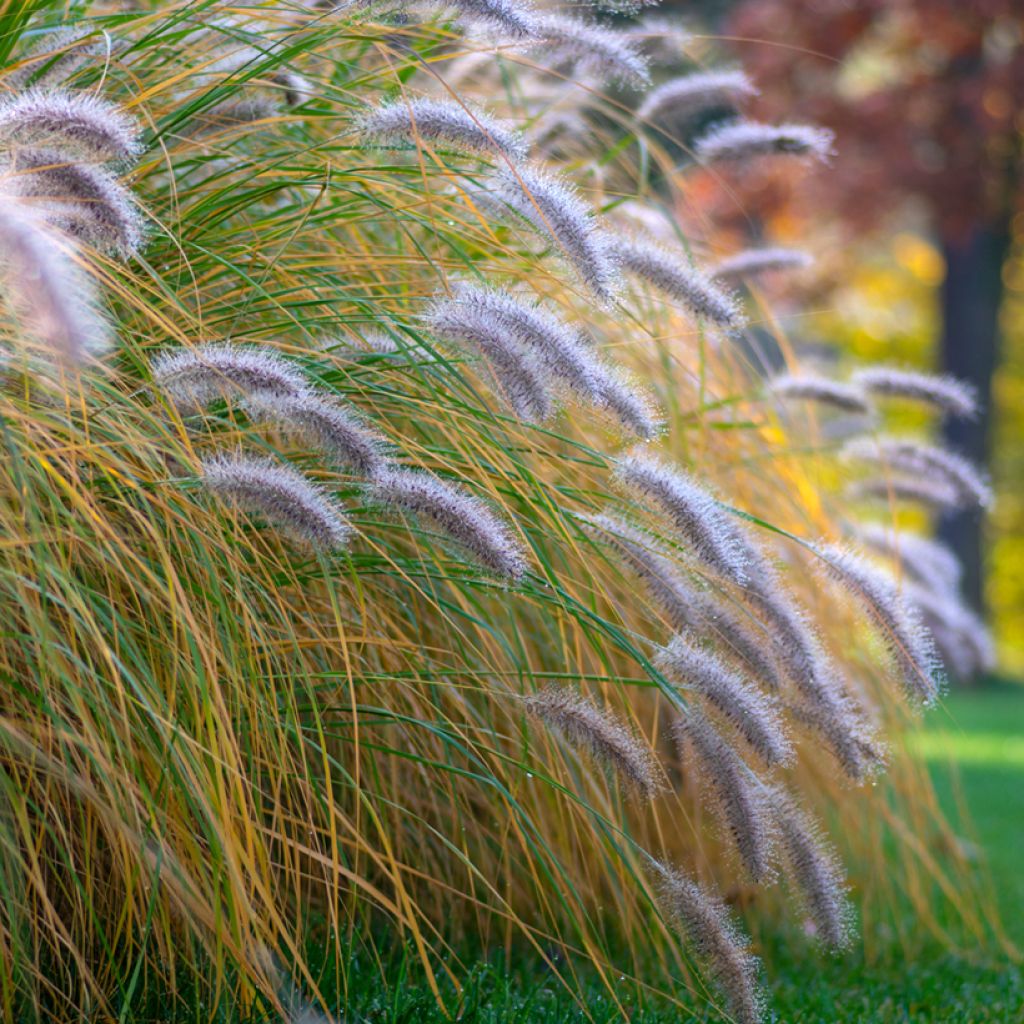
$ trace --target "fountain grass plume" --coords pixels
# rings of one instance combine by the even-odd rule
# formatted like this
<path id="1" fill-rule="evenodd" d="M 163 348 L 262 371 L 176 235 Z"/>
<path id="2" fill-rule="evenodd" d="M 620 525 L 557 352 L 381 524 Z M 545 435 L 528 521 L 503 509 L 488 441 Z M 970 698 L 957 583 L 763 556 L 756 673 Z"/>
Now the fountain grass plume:
<path id="1" fill-rule="evenodd" d="M 758 91 L 744 72 L 739 69 L 714 69 L 706 71 L 695 72 L 671 79 L 651 90 L 637 110 L 637 118 L 647 121 L 663 118 L 676 122 L 690 118 L 708 109 L 734 105 L 743 99 L 757 95 Z"/>
<path id="2" fill-rule="evenodd" d="M 265 458 L 236 453 L 211 457 L 202 463 L 201 480 L 208 490 L 222 500 L 261 517 L 295 541 L 323 553 L 345 548 L 352 532 L 339 505 L 323 490 L 290 466 Z"/>
<path id="3" fill-rule="evenodd" d="M 97 40 L 88 38 L 88 29 L 68 26 L 46 32 L 37 38 L 20 57 L 21 65 L 8 70 L 4 77 L 4 85 L 16 89 L 29 87 L 42 90 L 52 88 L 64 82 L 84 66 L 89 59 L 100 55 L 102 51 Z"/>
<path id="4" fill-rule="evenodd" d="M 663 426 L 661 412 L 648 392 L 641 387 L 632 375 L 617 367 L 600 364 L 596 367 L 598 371 L 598 394 L 595 404 L 611 413 L 621 425 L 633 434 L 644 440 L 653 440 L 662 432 Z"/>
<path id="5" fill-rule="evenodd" d="M 834 134 L 829 130 L 816 126 L 797 124 L 770 125 L 741 119 L 714 127 L 694 143 L 694 154 L 697 161 L 702 164 L 721 162 L 741 163 L 770 155 L 786 155 L 827 162 L 833 153 Z"/>
<path id="6" fill-rule="evenodd" d="M 98 250 L 115 254 L 126 259 L 134 255 L 140 247 L 143 236 L 142 220 L 129 191 L 114 176 L 100 166 L 70 162 L 57 151 L 18 149 L 13 165 L 0 187 L 9 194 L 31 202 L 48 222 Z"/>
<path id="7" fill-rule="evenodd" d="M 812 265 L 813 259 L 809 254 L 801 250 L 782 247 L 759 247 L 745 249 L 721 260 L 708 269 L 709 275 L 714 281 L 725 284 L 735 284 L 744 279 L 775 271 L 803 269 Z"/>
<path id="8" fill-rule="evenodd" d="M 573 62 L 578 72 L 598 77 L 607 82 L 643 88 L 651 84 L 647 62 L 640 51 L 633 36 L 592 22 L 573 17 L 546 11 L 536 17 L 533 34 L 553 64 Z"/>
<path id="9" fill-rule="evenodd" d="M 977 391 L 969 383 L 947 375 L 942 376 L 883 366 L 871 366 L 856 371 L 851 379 L 867 393 L 885 398 L 901 398 L 930 405 L 951 416 L 972 420 L 978 413 Z"/>
<path id="10" fill-rule="evenodd" d="M 319 449 L 338 467 L 351 467 L 353 471 L 368 476 L 380 469 L 385 460 L 382 437 L 367 428 L 355 412 L 324 396 L 312 392 L 300 393 L 285 393 L 270 391 L 256 391 L 243 401 L 246 409 L 257 422 L 270 422 Z"/>
<path id="11" fill-rule="evenodd" d="M 492 153 L 517 161 L 525 159 L 528 147 L 524 137 L 484 111 L 453 101 L 428 98 L 399 99 L 377 107 L 357 119 L 355 129 L 365 141 L 373 143 L 390 143 L 422 139 L 432 143 L 444 143 L 474 153 Z"/>
<path id="12" fill-rule="evenodd" d="M 166 393 L 177 408 L 184 413 L 198 412 L 215 400 L 235 391 L 247 395 L 299 396 L 307 391 L 310 383 L 298 367 L 269 348 L 258 346 L 240 346 L 228 343 L 207 343 L 190 348 L 178 348 L 160 354 L 151 361 L 151 372 L 155 386 Z"/>
<path id="13" fill-rule="evenodd" d="M 12 203 L 0 203 L 0 278 L 4 283 L 5 298 L 26 329 L 26 333 L 63 362 L 79 362 L 106 349 L 109 339 L 109 330 L 97 311 L 95 293 L 91 280 L 48 232 L 44 224 L 29 210 Z"/>
<path id="14" fill-rule="evenodd" d="M 872 414 L 872 407 L 864 392 L 854 385 L 837 381 L 815 374 L 791 374 L 786 373 L 777 376 L 768 381 L 766 386 L 769 393 L 783 400 L 800 400 L 833 407 L 844 412 L 865 416 Z"/>
<path id="15" fill-rule="evenodd" d="M 534 11 L 532 5 L 526 0 L 444 0 L 445 5 L 453 9 L 459 22 L 469 26 L 479 25 L 485 28 L 500 30 L 504 35 L 513 40 L 524 40 L 536 38 L 538 31 L 538 16 Z"/>
<path id="16" fill-rule="evenodd" d="M 523 577 L 527 568 L 525 552 L 509 527 L 483 502 L 453 485 L 426 472 L 385 467 L 373 477 L 368 492 L 370 502 L 410 513 L 433 522 L 445 535 L 469 553 L 482 565 L 499 576 L 515 582 Z"/>
<path id="17" fill-rule="evenodd" d="M 137 157 L 141 150 L 138 122 L 117 105 L 85 92 L 31 90 L 0 102 L 0 148 L 29 148 L 56 151 L 69 158 L 85 162 L 128 161 Z"/>
<path id="18" fill-rule="evenodd" d="M 851 944 L 853 913 L 848 896 L 845 872 L 838 856 L 832 846 L 823 837 L 820 828 L 782 787 L 771 787 L 768 800 L 777 829 L 778 843 L 787 865 L 789 874 L 799 893 L 802 907 L 814 926 L 815 937 L 827 948 L 840 952 Z"/>
<path id="19" fill-rule="evenodd" d="M 615 478 L 628 489 L 653 503 L 671 522 L 683 542 L 691 546 L 695 557 L 706 566 L 724 579 L 741 585 L 747 582 L 746 550 L 733 525 L 714 497 L 681 468 L 669 466 L 649 455 L 638 451 L 619 460 L 615 470 Z"/>
<path id="20" fill-rule="evenodd" d="M 749 943 L 732 919 L 723 899 L 716 893 L 692 880 L 677 869 L 656 864 L 659 875 L 659 902 L 670 921 L 679 929 L 726 1000 L 731 1018 L 739 1024 L 758 1024 L 763 1019 L 764 998 L 758 987 L 759 960 L 749 952 Z"/>
<path id="21" fill-rule="evenodd" d="M 664 774 L 650 746 L 607 709 L 601 708 L 575 690 L 565 687 L 550 687 L 524 699 L 526 710 L 550 728 L 559 732 L 571 746 L 587 751 L 593 759 L 611 771 L 630 788 L 649 800 L 665 788 Z"/>
<path id="22" fill-rule="evenodd" d="M 961 507 L 962 499 L 958 491 L 945 480 L 899 474 L 865 478 L 854 482 L 846 489 L 846 497 L 856 500 L 910 501 L 938 509 L 955 509 Z"/>
<path id="23" fill-rule="evenodd" d="M 858 539 L 873 550 L 897 561 L 903 571 L 914 580 L 937 593 L 956 592 L 961 583 L 963 567 L 955 553 L 942 542 L 908 531 L 896 531 L 879 524 L 869 523 L 858 527 L 856 534 Z"/>
<path id="24" fill-rule="evenodd" d="M 660 15 L 648 15 L 624 28 L 625 32 L 635 40 L 642 53 L 648 57 L 653 63 L 678 65 L 686 49 L 693 44 L 695 37 L 677 21 Z"/>
<path id="25" fill-rule="evenodd" d="M 514 335 L 492 316 L 472 303 L 440 297 L 428 309 L 426 319 L 431 331 L 440 339 L 457 348 L 467 349 L 484 357 L 495 378 L 499 392 L 503 394 L 518 417 L 527 422 L 542 423 L 554 414 L 553 396 L 541 362 L 534 353 L 525 349 Z"/>
<path id="26" fill-rule="evenodd" d="M 932 641 L 912 604 L 902 598 L 891 576 L 868 562 L 851 550 L 834 545 L 823 544 L 818 548 L 826 574 L 860 601 L 881 633 L 894 660 L 899 667 L 901 680 L 909 695 L 929 704 L 935 700 L 941 677 L 938 660 Z"/>
<path id="27" fill-rule="evenodd" d="M 873 439 L 857 438 L 844 445 L 843 455 L 847 458 L 885 466 L 912 479 L 944 484 L 952 494 L 954 502 L 961 507 L 989 508 L 993 501 L 993 493 L 987 481 L 970 461 L 943 448 L 904 438 L 884 436 Z"/>
<path id="28" fill-rule="evenodd" d="M 737 329 L 743 325 L 743 317 L 736 297 L 718 287 L 706 274 L 689 264 L 689 256 L 683 251 L 673 251 L 655 243 L 640 239 L 616 238 L 612 245 L 614 255 L 624 271 L 641 278 L 679 303 L 696 316 L 727 329 Z"/>
<path id="29" fill-rule="evenodd" d="M 653 663 L 666 677 L 700 694 L 729 724 L 744 740 L 753 752 L 769 767 L 793 762 L 793 749 L 772 701 L 713 654 L 696 646 L 684 637 L 676 637 L 666 647 L 659 649 Z"/>
<path id="30" fill-rule="evenodd" d="M 926 586 L 911 583 L 906 586 L 905 598 L 917 611 L 931 634 L 947 666 L 961 679 L 969 679 L 982 672 L 990 671 L 995 667 L 996 657 L 991 635 L 983 620 L 952 590 L 933 590 Z"/>
<path id="31" fill-rule="evenodd" d="M 617 293 L 620 281 L 617 266 L 611 253 L 606 232 L 600 225 L 593 211 L 567 179 L 538 165 L 522 164 L 517 166 L 500 168 L 491 179 L 495 187 L 494 199 L 498 205 L 505 204 L 553 241 L 558 251 L 575 270 L 580 279 L 602 303 L 610 303 Z"/>
<path id="32" fill-rule="evenodd" d="M 684 765 L 693 764 L 713 795 L 715 809 L 728 829 L 744 867 L 755 882 L 765 882 L 772 878 L 772 853 L 774 841 L 772 825 L 763 797 L 763 786 L 736 751 L 702 712 L 689 706 L 672 724 L 672 733 Z M 696 763 L 688 756 L 691 749 Z"/>

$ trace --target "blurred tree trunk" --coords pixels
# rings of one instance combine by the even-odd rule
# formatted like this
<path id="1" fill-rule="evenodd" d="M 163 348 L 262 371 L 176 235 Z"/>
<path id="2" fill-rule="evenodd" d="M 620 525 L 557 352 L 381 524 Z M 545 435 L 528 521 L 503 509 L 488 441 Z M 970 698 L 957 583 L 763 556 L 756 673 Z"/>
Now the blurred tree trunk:
<path id="1" fill-rule="evenodd" d="M 1010 216 L 995 222 L 977 223 L 941 241 L 947 270 L 941 291 L 942 331 L 940 350 L 943 370 L 972 383 L 976 387 L 981 410 L 976 420 L 946 419 L 943 434 L 952 448 L 983 467 L 988 467 L 990 430 L 992 419 L 992 380 L 999 356 L 999 314 L 1003 293 L 1003 268 L 1010 244 Z M 964 596 L 978 611 L 984 611 L 983 515 L 974 509 L 944 514 L 939 529 L 941 537 L 954 549 L 964 565 Z"/>

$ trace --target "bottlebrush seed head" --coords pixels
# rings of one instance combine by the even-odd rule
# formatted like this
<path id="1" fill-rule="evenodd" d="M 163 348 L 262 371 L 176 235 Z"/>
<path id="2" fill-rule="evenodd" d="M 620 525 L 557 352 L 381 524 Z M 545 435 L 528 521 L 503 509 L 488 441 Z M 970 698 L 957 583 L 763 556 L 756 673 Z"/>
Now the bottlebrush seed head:
<path id="1" fill-rule="evenodd" d="M 424 518 L 434 523 L 442 532 L 472 555 L 483 566 L 500 576 L 515 581 L 521 580 L 527 568 L 525 553 L 509 528 L 486 504 L 451 484 L 425 472 L 386 468 L 375 474 L 369 490 L 369 498 L 372 502 L 399 509 Z"/>
<path id="2" fill-rule="evenodd" d="M 723 717 L 767 766 L 792 763 L 793 749 L 785 733 L 782 722 L 771 700 L 712 654 L 695 646 L 681 637 L 677 637 L 655 654 L 654 664 L 669 679 L 697 692 Z"/>
<path id="3" fill-rule="evenodd" d="M 780 399 L 789 400 L 800 400 L 830 406 L 847 413 L 865 416 L 872 414 L 872 407 L 863 391 L 854 385 L 844 383 L 814 374 L 782 374 L 770 380 L 767 384 L 768 391 Z"/>
<path id="4" fill-rule="evenodd" d="M 629 431 L 643 440 L 652 440 L 660 434 L 663 428 L 662 418 L 652 399 L 628 374 L 618 368 L 602 365 L 598 367 L 598 394 L 595 400 L 598 406 L 607 410 Z"/>
<path id="5" fill-rule="evenodd" d="M 129 161 L 138 156 L 140 148 L 138 123 L 117 105 L 85 92 L 31 90 L 0 102 L 0 148 L 24 147 L 52 151 L 60 154 L 63 159 L 87 162 Z"/>
<path id="6" fill-rule="evenodd" d="M 151 368 L 154 384 L 168 395 L 180 412 L 188 413 L 200 411 L 216 399 L 235 391 L 247 395 L 258 393 L 283 396 L 299 396 L 308 389 L 308 380 L 297 367 L 271 349 L 257 346 L 240 346 L 224 343 L 208 343 L 187 349 L 181 348 L 162 353 L 152 360 Z"/>
<path id="7" fill-rule="evenodd" d="M 665 786 L 664 775 L 649 745 L 607 709 L 603 709 L 572 689 L 550 687 L 525 699 L 526 710 L 550 728 L 559 732 L 571 746 L 585 750 L 598 762 L 605 766 L 627 785 L 646 799 L 655 797 Z"/>
<path id="8" fill-rule="evenodd" d="M 689 264 L 689 257 L 682 251 L 674 252 L 657 244 L 645 240 L 616 238 L 612 244 L 612 252 L 623 270 L 644 280 L 696 315 L 726 329 L 738 329 L 744 323 L 736 296 L 722 290 L 703 273 Z"/>
<path id="9" fill-rule="evenodd" d="M 647 121 L 665 119 L 675 122 L 681 122 L 709 109 L 734 105 L 743 99 L 757 95 L 758 91 L 743 71 L 738 69 L 721 69 L 691 73 L 671 79 L 650 91 L 637 111 L 638 118 Z"/>
<path id="10" fill-rule="evenodd" d="M 78 362 L 103 350 L 108 344 L 108 329 L 96 309 L 96 299 L 91 281 L 48 233 L 46 227 L 31 212 L 9 202 L 0 204 L 0 277 L 4 284 L 5 299 L 27 329 L 26 333 L 45 346 L 64 362 Z"/>
<path id="11" fill-rule="evenodd" d="M 349 466 L 357 473 L 370 476 L 384 464 L 382 439 L 366 427 L 354 412 L 327 398 L 311 392 L 295 394 L 265 391 L 249 394 L 244 406 L 256 421 L 271 422 L 320 449 L 338 466 Z"/>
<path id="12" fill-rule="evenodd" d="M 857 538 L 873 550 L 898 562 L 903 572 L 922 585 L 937 593 L 956 592 L 961 584 L 963 567 L 955 553 L 943 543 L 908 531 L 895 532 L 878 524 L 865 524 L 857 529 Z"/>
<path id="13" fill-rule="evenodd" d="M 885 398 L 896 397 L 931 405 L 949 415 L 971 420 L 978 415 L 977 391 L 968 383 L 951 376 L 939 376 L 883 366 L 874 366 L 861 369 L 853 375 L 853 381 L 869 393 Z"/>
<path id="14" fill-rule="evenodd" d="M 574 62 L 578 73 L 594 76 L 606 81 L 643 89 L 651 83 L 647 62 L 638 48 L 636 38 L 628 34 L 577 18 L 548 12 L 544 12 L 535 19 L 534 37 L 539 40 L 539 45 L 552 63 Z"/>
<path id="15" fill-rule="evenodd" d="M 725 579 L 742 585 L 748 580 L 743 546 L 739 541 L 735 530 L 714 498 L 683 470 L 668 466 L 647 455 L 634 454 L 620 460 L 615 471 L 616 478 L 629 489 L 652 502 L 672 523 L 683 541 L 691 546 L 695 557 Z"/>
<path id="16" fill-rule="evenodd" d="M 718 262 L 709 271 L 709 276 L 718 283 L 731 284 L 772 271 L 795 270 L 806 268 L 812 264 L 812 257 L 804 251 L 780 247 L 764 247 L 743 250 Z"/>
<path id="17" fill-rule="evenodd" d="M 604 230 L 600 227 L 590 206 L 580 198 L 574 187 L 564 177 L 549 172 L 536 165 L 521 164 L 515 167 L 501 167 L 492 179 L 495 189 L 493 198 L 504 204 L 552 240 L 560 254 L 574 268 L 582 282 L 604 303 L 610 303 L 616 295 L 619 285 L 618 270 Z"/>
<path id="18" fill-rule="evenodd" d="M 358 119 L 355 130 L 369 143 L 390 143 L 422 139 L 432 143 L 446 144 L 475 153 L 494 153 L 516 161 L 525 159 L 528 147 L 522 135 L 483 111 L 453 101 L 424 98 L 410 100 L 402 98 L 375 108 Z"/>
<path id="19" fill-rule="evenodd" d="M 683 934 L 727 1001 L 731 1017 L 739 1024 L 760 1024 L 764 1013 L 764 998 L 757 986 L 759 962 L 749 951 L 749 943 L 733 921 L 723 900 L 717 893 L 700 885 L 676 869 L 658 864 L 660 902 L 667 916 Z"/>
<path id="20" fill-rule="evenodd" d="M 744 162 L 770 155 L 788 155 L 827 162 L 833 153 L 834 135 L 831 131 L 815 126 L 796 124 L 769 125 L 750 121 L 735 121 L 713 128 L 694 143 L 695 160 L 703 164 L 718 162 Z"/>
<path id="21" fill-rule="evenodd" d="M 323 552 L 340 549 L 347 545 L 351 532 L 340 506 L 322 490 L 293 468 L 264 458 L 251 457 L 239 453 L 213 457 L 203 462 L 201 479 L 208 490 L 222 500 L 263 518 L 297 542 Z"/>
<path id="22" fill-rule="evenodd" d="M 691 707 L 673 723 L 673 735 L 684 763 L 692 763 L 690 755 L 691 750 L 703 780 L 715 799 L 717 812 L 725 823 L 745 867 L 755 882 L 768 881 L 772 876 L 771 860 L 774 839 L 770 820 L 762 794 L 763 784 L 759 782 L 735 750 L 701 711 Z"/>
<path id="23" fill-rule="evenodd" d="M 512 40 L 520 40 L 532 38 L 537 34 L 537 23 L 535 14 L 531 5 L 523 0 L 446 0 L 447 5 L 455 10 L 459 21 L 469 26 L 480 25 L 485 28 L 497 29 Z"/>

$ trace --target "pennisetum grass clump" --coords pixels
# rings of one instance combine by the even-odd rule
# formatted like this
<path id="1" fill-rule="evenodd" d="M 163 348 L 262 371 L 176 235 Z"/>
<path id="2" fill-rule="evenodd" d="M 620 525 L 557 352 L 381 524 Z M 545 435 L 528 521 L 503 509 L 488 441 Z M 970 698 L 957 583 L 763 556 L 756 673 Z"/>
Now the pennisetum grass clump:
<path id="1" fill-rule="evenodd" d="M 431 143 L 442 143 L 474 153 L 488 153 L 519 161 L 525 159 L 529 147 L 522 135 L 483 111 L 459 102 L 426 98 L 407 99 L 403 98 L 379 106 L 358 118 L 355 125 L 357 133 L 366 141 L 376 143 L 424 140 Z"/>
<path id="2" fill-rule="evenodd" d="M 811 373 L 783 374 L 773 378 L 767 382 L 767 390 L 779 399 L 807 401 L 832 407 L 847 413 L 864 416 L 871 415 L 873 409 L 864 392 L 856 386 Z"/>
<path id="3" fill-rule="evenodd" d="M 799 270 L 811 266 L 813 261 L 809 254 L 801 250 L 774 246 L 745 249 L 721 260 L 708 269 L 708 274 L 712 280 L 725 285 L 734 285 L 740 282 L 766 273 L 789 270 Z"/>
<path id="4" fill-rule="evenodd" d="M 549 687 L 524 699 L 527 712 L 541 721 L 549 728 L 559 732 L 571 746 L 582 749 L 645 799 L 653 799 L 664 787 L 664 774 L 650 746 L 607 709 L 601 708 L 575 690 L 565 687 Z"/>
<path id="5" fill-rule="evenodd" d="M 821 127 L 799 124 L 771 125 L 742 120 L 727 123 L 713 128 L 694 143 L 695 160 L 703 164 L 720 162 L 743 163 L 766 156 L 783 155 L 826 162 L 833 154 L 834 133 Z"/>
<path id="6" fill-rule="evenodd" d="M 695 951 L 702 964 L 714 980 L 727 1004 L 731 1015 L 739 1024 L 758 1024 L 763 1018 L 764 998 L 758 988 L 759 961 L 750 953 L 749 944 L 731 918 L 728 909 L 720 896 L 686 876 L 681 871 L 658 864 L 660 898 L 663 908 Z"/>
<path id="7" fill-rule="evenodd" d="M 666 677 L 699 694 L 743 739 L 752 751 L 768 766 L 791 763 L 793 756 L 793 748 L 787 736 L 781 719 L 771 701 L 753 685 L 712 654 L 681 637 L 675 637 L 668 646 L 657 650 L 653 663 Z"/>
<path id="8" fill-rule="evenodd" d="M 182 413 L 197 413 L 217 399 L 233 393 L 248 395 L 301 396 L 308 391 L 309 381 L 298 367 L 269 348 L 262 346 L 243 346 L 226 343 L 207 343 L 186 349 L 173 349 L 156 356 L 150 364 L 154 384 L 165 393 Z"/>
<path id="9" fill-rule="evenodd" d="M 952 376 L 940 376 L 887 366 L 870 366 L 857 371 L 853 375 L 852 380 L 867 393 L 883 398 L 900 398 L 929 405 L 951 416 L 970 419 L 978 414 L 977 392 L 971 385 Z"/>
<path id="10" fill-rule="evenodd" d="M 577 18 L 546 11 L 536 17 L 533 33 L 552 64 L 572 62 L 577 74 L 594 76 L 604 81 L 642 88 L 650 83 L 650 75 L 647 62 L 637 47 L 635 39 L 628 34 Z"/>
<path id="11" fill-rule="evenodd" d="M 747 582 L 746 551 L 735 530 L 715 498 L 683 470 L 669 466 L 646 454 L 637 453 L 619 460 L 615 471 L 616 479 L 630 490 L 652 503 L 670 521 L 684 543 L 692 547 L 694 556 L 701 562 L 724 579 L 741 585 Z"/>
<path id="12" fill-rule="evenodd" d="M 908 693 L 927 704 L 933 702 L 938 692 L 938 659 L 931 639 L 912 607 L 902 599 L 894 582 L 890 576 L 851 551 L 834 545 L 823 545 L 820 550 L 825 570 L 829 576 L 861 601 L 883 636 L 892 655 L 900 669 L 901 679 Z"/>
<path id="13" fill-rule="evenodd" d="M 292 467 L 269 459 L 239 454 L 212 456 L 202 463 L 201 479 L 206 489 L 220 499 L 261 517 L 280 529 L 292 539 L 317 551 L 326 553 L 346 547 L 352 531 L 339 505 L 321 489 Z"/>
<path id="14" fill-rule="evenodd" d="M 447 536 L 467 551 L 482 565 L 499 576 L 515 582 L 522 578 L 528 568 L 524 550 L 509 528 L 486 504 L 451 484 L 425 472 L 385 467 L 373 477 L 367 493 L 370 502 L 410 513 L 432 522 Z"/>
<path id="15" fill-rule="evenodd" d="M 744 99 L 757 95 L 757 89 L 741 69 L 713 69 L 708 71 L 695 72 L 671 79 L 648 92 L 636 113 L 638 118 L 645 121 L 665 120 L 675 124 L 689 119 L 709 108 L 732 107 Z"/>
<path id="16" fill-rule="evenodd" d="M 641 278 L 668 296 L 696 316 L 723 328 L 736 329 L 743 325 L 742 313 L 734 295 L 721 289 L 705 274 L 691 265 L 688 255 L 681 251 L 674 252 L 656 243 L 640 239 L 617 238 L 612 244 L 612 250 L 623 271 Z"/>
<path id="17" fill-rule="evenodd" d="M 744 867 L 755 882 L 763 882 L 772 878 L 773 829 L 763 795 L 764 785 L 753 773 L 736 751 L 701 711 L 690 706 L 672 725 L 673 736 L 684 764 L 698 770 L 704 783 L 713 796 L 717 812 L 726 825 Z"/>

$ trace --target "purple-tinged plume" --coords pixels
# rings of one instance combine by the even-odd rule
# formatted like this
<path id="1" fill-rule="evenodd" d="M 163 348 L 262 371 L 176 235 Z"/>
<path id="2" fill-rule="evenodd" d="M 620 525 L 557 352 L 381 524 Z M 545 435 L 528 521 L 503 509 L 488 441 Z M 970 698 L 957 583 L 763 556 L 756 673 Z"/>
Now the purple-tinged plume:
<path id="1" fill-rule="evenodd" d="M 524 575 L 527 567 L 524 551 L 508 526 L 483 502 L 453 485 L 425 472 L 385 468 L 374 477 L 369 490 L 369 497 L 372 502 L 404 511 L 431 521 L 448 537 L 468 552 L 482 565 L 499 576 L 517 581 Z"/>
<path id="2" fill-rule="evenodd" d="M 667 916 L 682 933 L 713 980 L 727 1003 L 731 1017 L 738 1024 L 758 1024 L 763 1018 L 764 999 L 757 986 L 759 962 L 749 951 L 749 943 L 733 921 L 723 900 L 717 893 L 700 885 L 676 869 L 658 864 L 660 901 Z"/>
<path id="3" fill-rule="evenodd" d="M 770 155 L 788 155 L 827 162 L 833 153 L 834 133 L 821 127 L 799 124 L 770 125 L 749 121 L 735 121 L 713 128 L 694 143 L 695 158 L 699 163 L 730 162 L 744 162 Z"/>
<path id="4" fill-rule="evenodd" d="M 847 413 L 866 416 L 871 414 L 872 408 L 864 392 L 854 385 L 837 381 L 816 374 L 803 373 L 799 374 L 782 374 L 768 381 L 767 386 L 769 392 L 780 399 L 805 401 L 830 406 Z"/>
<path id="5" fill-rule="evenodd" d="M 239 453 L 211 458 L 202 463 L 202 480 L 206 488 L 222 500 L 261 517 L 296 541 L 323 553 L 347 546 L 351 530 L 340 507 L 331 497 L 292 467 L 263 458 L 252 457 Z"/>
<path id="6" fill-rule="evenodd" d="M 597 761 L 608 768 L 631 788 L 648 800 L 656 796 L 665 786 L 664 775 L 649 745 L 609 710 L 601 708 L 573 689 L 550 687 L 525 699 L 526 710 L 550 728 L 559 731 L 571 746 L 585 750 Z"/>
<path id="7" fill-rule="evenodd" d="M 853 375 L 854 382 L 867 392 L 885 398 L 897 397 L 930 405 L 952 416 L 968 419 L 974 418 L 978 414 L 977 391 L 968 383 L 951 376 L 939 376 L 891 367 L 875 366 L 861 369 Z"/>
<path id="8" fill-rule="evenodd" d="M 743 71 L 738 69 L 724 69 L 690 73 L 667 81 L 650 91 L 637 111 L 637 117 L 644 121 L 665 120 L 675 123 L 680 123 L 711 108 L 731 107 L 743 99 L 757 95 L 757 90 Z"/>
<path id="9" fill-rule="evenodd" d="M 596 76 L 606 81 L 642 88 L 650 84 L 650 76 L 646 60 L 642 55 L 633 36 L 581 19 L 545 11 L 535 19 L 534 37 L 539 40 L 541 49 L 552 64 L 573 63 L 579 73 Z"/>
<path id="10" fill-rule="evenodd" d="M 33 90 L 0 102 L 0 149 L 23 148 L 48 150 L 60 153 L 64 158 L 87 162 L 127 161 L 137 157 L 140 151 L 138 123 L 117 105 L 85 92 Z"/>
<path id="11" fill-rule="evenodd" d="M 775 271 L 804 269 L 813 263 L 810 255 L 802 250 L 780 247 L 761 247 L 742 250 L 720 261 L 709 269 L 709 275 L 714 281 L 725 284 L 735 284 L 742 280 Z"/>
<path id="12" fill-rule="evenodd" d="M 233 392 L 249 395 L 257 393 L 280 396 L 298 396 L 307 392 L 308 380 L 296 365 L 283 358 L 271 349 L 257 346 L 239 346 L 223 343 L 208 343 L 191 348 L 178 348 L 159 355 L 150 363 L 154 384 L 168 395 L 177 408 L 184 413 L 198 412 L 215 400 Z"/>
<path id="13" fill-rule="evenodd" d="M 954 552 L 945 544 L 912 532 L 904 531 L 895 532 L 891 529 L 877 524 L 866 524 L 857 530 L 857 537 L 871 549 L 895 560 L 909 577 L 936 593 L 956 592 L 960 586 L 963 570 L 962 564 Z"/>
<path id="14" fill-rule="evenodd" d="M 666 677 L 700 694 L 731 726 L 767 766 L 791 763 L 794 750 L 785 733 L 782 721 L 772 703 L 767 697 L 710 652 L 697 647 L 681 637 L 677 637 L 655 655 L 654 664 Z"/>
<path id="15" fill-rule="evenodd" d="M 651 242 L 637 239 L 616 238 L 612 244 L 612 252 L 623 270 L 644 280 L 689 310 L 692 314 L 724 328 L 735 329 L 742 326 L 743 320 L 739 305 L 734 295 L 721 289 L 705 274 L 691 265 L 687 254 L 681 251 L 673 251 Z"/>
<path id="16" fill-rule="evenodd" d="M 409 99 L 402 98 L 379 106 L 361 117 L 356 124 L 356 130 L 366 141 L 378 143 L 424 140 L 429 142 L 446 144 L 475 153 L 492 153 L 517 161 L 526 158 L 528 146 L 522 135 L 482 110 L 468 107 L 460 102 L 427 98 Z"/>

